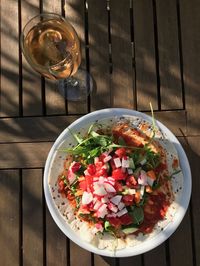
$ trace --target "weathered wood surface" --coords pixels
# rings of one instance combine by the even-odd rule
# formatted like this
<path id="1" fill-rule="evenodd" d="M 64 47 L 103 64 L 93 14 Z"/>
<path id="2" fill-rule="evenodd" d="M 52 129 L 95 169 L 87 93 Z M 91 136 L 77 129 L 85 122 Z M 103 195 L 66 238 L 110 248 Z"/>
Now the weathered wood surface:
<path id="1" fill-rule="evenodd" d="M 200 18 L 200 2 L 196 0 L 171 0 L 167 1 L 131 0 L 79 0 L 61 1 L 33 0 L 9 1 L 1 0 L 1 27 L 0 117 L 0 182 L 1 186 L 0 201 L 0 244 L 1 264 L 6 266 L 15 265 L 62 265 L 75 266 L 79 264 L 86 266 L 130 265 L 145 266 L 157 265 L 166 266 L 181 266 L 200 265 L 200 229 L 199 225 L 200 215 L 199 211 L 200 201 L 199 193 L 200 129 L 200 92 L 199 88 L 200 80 L 200 36 L 199 32 Z M 155 111 L 155 117 L 164 124 L 178 137 L 186 152 L 191 166 L 193 187 L 191 202 L 185 217 L 175 233 L 162 245 L 144 254 L 133 257 L 116 259 L 92 254 L 76 245 L 62 233 L 53 220 L 45 204 L 42 181 L 45 162 L 49 151 L 57 136 L 71 123 L 88 112 L 108 107 L 121 107 L 139 110 L 151 115 L 149 105 L 150 101 Z M 93 93 L 84 101 L 76 103 L 64 100 L 58 92 L 56 83 L 45 80 L 32 70 L 22 55 L 19 45 L 19 35 L 27 20 L 43 11 L 55 12 L 66 16 L 77 31 L 82 45 L 82 67 L 90 71 L 94 81 Z"/>

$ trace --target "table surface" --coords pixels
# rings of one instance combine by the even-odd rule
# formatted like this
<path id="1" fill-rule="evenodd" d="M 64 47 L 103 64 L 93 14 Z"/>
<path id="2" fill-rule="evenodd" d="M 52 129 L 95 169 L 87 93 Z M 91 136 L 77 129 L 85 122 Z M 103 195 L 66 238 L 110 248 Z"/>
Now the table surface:
<path id="1" fill-rule="evenodd" d="M 199 193 L 200 183 L 199 173 L 200 151 L 200 32 L 200 0 L 170 0 L 166 1 L 152 0 L 59 0 L 31 0 L 1 0 L 1 62 L 0 117 L 0 230 L 0 265 L 59 265 L 76 266 L 80 264 L 86 266 L 126 265 L 149 266 L 154 265 L 173 266 L 200 265 L 200 225 L 200 197 Z M 167 126 L 180 139 L 191 164 L 193 188 L 191 201 L 187 212 L 179 228 L 165 243 L 145 254 L 129 258 L 113 259 L 89 253 L 73 243 L 60 231 L 49 214 L 44 198 L 42 180 L 45 161 L 50 148 L 60 132 L 76 119 L 92 111 L 109 107 L 122 107 L 149 113 L 149 102 L 151 102 L 155 111 L 155 117 Z M 58 91 L 55 83 L 40 77 L 28 64 L 22 55 L 19 44 L 20 33 L 27 20 L 43 11 L 54 12 L 65 15 L 77 30 L 82 43 L 82 67 L 90 71 L 95 84 L 93 92 L 85 101 L 77 103 L 64 100 Z"/>

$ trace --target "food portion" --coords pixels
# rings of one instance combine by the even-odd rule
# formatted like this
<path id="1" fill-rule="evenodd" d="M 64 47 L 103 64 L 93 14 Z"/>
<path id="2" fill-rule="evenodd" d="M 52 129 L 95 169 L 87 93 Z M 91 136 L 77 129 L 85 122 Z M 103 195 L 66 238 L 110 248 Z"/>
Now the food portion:
<path id="1" fill-rule="evenodd" d="M 62 198 L 67 200 L 70 207 L 70 212 L 73 212 L 72 224 L 77 229 L 81 223 L 86 226 L 85 233 L 89 230 L 98 243 L 99 248 L 106 248 L 106 245 L 99 244 L 98 239 L 118 239 L 118 245 L 114 248 L 121 248 L 126 246 L 126 242 L 129 236 L 137 238 L 140 234 L 146 235 L 152 232 L 158 222 L 165 219 L 167 211 L 174 199 L 174 195 L 172 185 L 171 178 L 180 171 L 178 160 L 176 156 L 171 156 L 171 161 L 169 162 L 166 149 L 162 145 L 162 141 L 156 139 L 154 130 L 144 123 L 142 123 L 136 127 L 129 121 L 125 119 L 105 127 L 100 124 L 91 125 L 84 137 L 73 133 L 78 144 L 66 150 L 67 154 L 62 172 L 59 176 L 57 182 L 58 191 Z"/>

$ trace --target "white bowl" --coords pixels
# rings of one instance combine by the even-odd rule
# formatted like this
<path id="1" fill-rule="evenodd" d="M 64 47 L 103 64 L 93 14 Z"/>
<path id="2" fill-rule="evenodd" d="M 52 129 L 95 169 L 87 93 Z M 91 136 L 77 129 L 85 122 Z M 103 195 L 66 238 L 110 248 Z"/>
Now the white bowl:
<path id="1" fill-rule="evenodd" d="M 101 250 L 91 244 L 84 241 L 74 232 L 64 218 L 59 210 L 56 206 L 51 191 L 49 181 L 51 176 L 51 181 L 56 182 L 58 175 L 62 172 L 63 164 L 66 154 L 57 150 L 70 145 L 75 141 L 69 131 L 78 132 L 86 132 L 89 126 L 97 120 L 108 119 L 112 119 L 113 117 L 130 116 L 130 117 L 135 116 L 140 117 L 152 123 L 152 118 L 142 113 L 131 110 L 119 108 L 110 108 L 96 111 L 88 114 L 80 118 L 74 122 L 60 134 L 50 150 L 46 161 L 44 173 L 44 192 L 48 208 L 55 222 L 65 235 L 78 245 L 83 248 L 89 251 L 100 255 L 114 257 L 125 257 L 132 256 L 144 253 L 154 248 L 164 242 L 177 228 L 181 222 L 187 210 L 191 194 L 191 173 L 189 163 L 186 155 L 181 145 L 172 132 L 161 123 L 156 120 L 157 125 L 165 135 L 170 142 L 174 144 L 178 154 L 183 175 L 181 195 L 180 194 L 176 203 L 176 212 L 173 218 L 173 220 L 166 224 L 163 230 L 156 233 L 149 237 L 148 237 L 138 244 L 132 247 L 128 247 L 114 252 L 106 249 Z"/>

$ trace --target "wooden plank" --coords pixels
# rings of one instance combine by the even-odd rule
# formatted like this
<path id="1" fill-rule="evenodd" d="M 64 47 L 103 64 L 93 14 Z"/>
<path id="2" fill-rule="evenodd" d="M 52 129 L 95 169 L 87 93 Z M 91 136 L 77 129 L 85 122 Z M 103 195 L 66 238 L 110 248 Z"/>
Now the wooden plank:
<path id="1" fill-rule="evenodd" d="M 189 213 L 188 211 L 181 224 L 175 233 L 171 236 L 169 240 L 170 258 L 170 265 L 173 266 L 181 265 L 182 266 L 189 266 L 193 265 L 192 245 L 191 236 L 191 227 Z"/>
<path id="2" fill-rule="evenodd" d="M 6 118 L 0 120 L 0 143 L 11 142 L 23 142 L 46 141 L 54 141 L 63 130 L 74 121 L 80 117 L 75 115 L 76 116 L 63 116 L 53 117 L 55 116 L 49 117 L 34 117 L 12 118 Z"/>
<path id="3" fill-rule="evenodd" d="M 199 225 L 200 217 L 200 208 L 199 210 L 200 202 L 199 192 L 200 182 L 199 173 L 200 151 L 200 136 L 196 137 L 187 137 L 187 139 L 183 138 L 180 138 L 181 141 L 187 154 L 189 160 L 192 173 L 192 195 L 191 200 L 192 230 L 193 252 L 193 260 L 195 264 L 193 265 L 200 265 L 200 255 L 198 251 L 199 249 L 200 251 L 200 229 Z M 190 227 L 184 229 L 190 231 Z M 184 254 L 185 258 L 187 257 Z M 185 244 L 185 240 L 184 238 L 184 242 Z M 189 224 L 188 222 L 187 227 Z M 190 256 L 189 259 L 191 259 Z"/>
<path id="4" fill-rule="evenodd" d="M 124 266 L 122 265 L 131 266 L 135 265 L 139 266 L 142 266 L 142 256 L 140 255 L 138 255 L 136 256 L 124 258 L 120 258 L 119 261 L 119 266 Z"/>
<path id="5" fill-rule="evenodd" d="M 53 81 L 46 79 L 45 80 L 45 86 L 46 106 L 46 112 L 48 115 L 55 114 L 63 114 L 66 112 L 65 107 L 65 100 L 58 90 L 58 83 L 57 81 Z M 47 0 L 43 0 L 43 12 L 51 12 L 59 14 L 61 14 L 61 1 Z"/>
<path id="6" fill-rule="evenodd" d="M 77 245 L 70 241 L 70 266 L 76 266 L 80 264 L 81 262 L 81 265 L 85 265 L 90 266 L 91 264 L 91 253 L 83 249 Z"/>
<path id="7" fill-rule="evenodd" d="M 51 142 L 41 142 L 37 143 L 20 143 L 4 144 L 0 144 L 1 155 L 0 160 L 0 169 L 11 168 L 29 168 L 40 167 L 44 167 L 45 162 L 49 151 L 51 147 L 54 144 Z"/>
<path id="8" fill-rule="evenodd" d="M 187 133 L 187 113 L 184 111 L 166 111 L 164 112 L 160 111 L 162 112 L 155 112 L 155 118 L 162 123 L 167 127 L 177 136 L 182 136 L 182 135 Z M 151 115 L 150 112 L 149 115 Z"/>
<path id="9" fill-rule="evenodd" d="M 134 32 L 135 55 L 136 73 L 136 78 L 137 100 L 137 104 L 138 110 L 149 110 L 149 102 L 151 102 L 155 111 L 158 107 L 157 96 L 157 82 L 156 69 L 155 48 L 154 31 L 154 27 L 153 10 L 152 1 L 147 0 L 143 0 L 137 1 L 138 0 L 133 0 L 133 10 Z"/>
<path id="10" fill-rule="evenodd" d="M 111 0 L 110 3 L 111 25 L 110 24 L 111 30 L 112 54 L 112 68 L 111 83 L 112 107 L 118 107 L 133 108 L 134 101 L 133 98 L 133 80 L 132 57 L 131 35 L 130 30 L 130 5 L 129 1 L 117 1 Z"/>
<path id="11" fill-rule="evenodd" d="M 20 206 L 19 199 L 20 184 L 19 181 L 19 172 L 16 170 L 0 170 L 0 183 L 1 187 L 0 202 L 0 226 L 1 230 L 0 239 L 1 261 L 1 265 L 19 265 L 20 258 L 19 255 L 20 244 L 19 233 L 19 204 Z"/>
<path id="12" fill-rule="evenodd" d="M 110 266 L 114 265 L 115 259 L 113 258 L 102 256 L 96 255 L 95 253 L 94 258 L 94 266 Z"/>
<path id="13" fill-rule="evenodd" d="M 107 1 L 89 0 L 88 3 L 88 14 L 89 42 L 90 67 L 90 72 L 95 82 L 95 87 L 91 99 L 91 109 L 95 110 L 108 107 L 111 105 L 110 84 L 109 55 L 109 44 L 108 37 L 109 39 L 108 30 L 108 18 Z"/>
<path id="14" fill-rule="evenodd" d="M 165 244 L 163 244 L 154 249 L 144 254 L 144 265 L 147 266 L 154 266 L 156 261 L 156 265 L 158 265 L 167 266 L 166 259 Z"/>
<path id="15" fill-rule="evenodd" d="M 43 264 L 43 258 L 44 254 L 43 245 L 43 230 L 45 230 L 43 227 L 43 223 L 42 188 L 42 171 L 38 169 L 26 169 L 28 170 L 23 170 L 22 174 L 22 178 L 23 212 L 23 265 L 30 265 L 38 266 Z"/>
<path id="16" fill-rule="evenodd" d="M 46 212 L 46 265 L 51 266 L 64 266 L 68 265 L 67 248 L 67 241 L 65 236 L 58 227 L 55 223 L 50 214 L 48 210 Z"/>
<path id="17" fill-rule="evenodd" d="M 200 54 L 200 36 L 199 31 L 200 19 L 199 15 L 200 11 L 200 1 L 198 0 L 189 1 L 185 0 L 180 1 L 180 13 L 181 27 L 182 43 L 183 65 L 184 84 L 185 88 L 186 105 L 188 114 L 188 132 L 193 135 L 194 133 L 199 134 L 200 132 L 200 127 L 199 118 L 198 114 L 200 113 L 200 104 L 199 106 L 200 98 L 199 88 L 200 80 L 200 67 L 199 69 L 200 61 L 200 56 L 196 56 Z"/>
<path id="18" fill-rule="evenodd" d="M 158 38 L 159 64 L 160 85 L 161 103 L 161 109 L 178 109 L 183 108 L 182 97 L 181 75 L 180 70 L 180 57 L 179 50 L 178 29 L 177 14 L 176 5 L 176 1 L 172 0 L 166 1 L 156 1 L 157 24 Z"/>
<path id="19" fill-rule="evenodd" d="M 33 70 L 24 57 L 23 56 L 22 64 L 23 80 L 22 78 L 23 94 L 23 115 L 26 116 L 36 115 L 40 115 L 42 114 L 41 85 L 41 76 Z M 39 14 L 39 0 L 35 0 L 31 1 L 22 0 L 21 3 L 21 14 L 22 20 L 21 18 L 22 29 L 28 21 L 34 16 L 38 14 Z"/>
<path id="20" fill-rule="evenodd" d="M 81 43 L 81 55 L 82 59 L 80 68 L 86 70 L 86 66 L 85 47 L 86 47 L 85 36 L 84 26 L 85 20 L 85 16 L 84 11 L 85 13 L 84 1 L 76 0 L 67 0 L 69 1 L 65 1 L 65 7 L 64 5 L 66 19 L 70 22 L 76 31 L 79 37 L 79 39 Z M 71 101 L 68 101 L 67 107 L 68 109 L 68 113 L 71 114 L 84 114 L 88 112 L 88 99 L 84 99 L 84 101 L 75 102 Z"/>
<path id="21" fill-rule="evenodd" d="M 0 116 L 8 117 L 9 116 L 18 116 L 19 112 L 19 88 L 18 90 L 19 82 L 19 74 L 18 76 L 19 70 L 18 65 L 19 61 L 19 57 L 18 53 L 19 49 L 18 42 L 18 2 L 10 0 L 1 0 L 1 17 L 0 15 L 1 22 L 1 38 L 0 42 L 1 52 L 1 78 L 0 83 L 1 81 L 0 102 Z"/>

